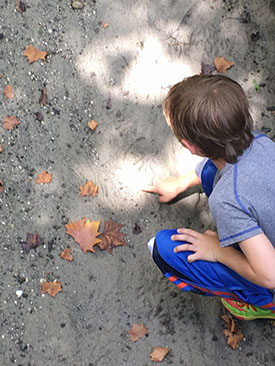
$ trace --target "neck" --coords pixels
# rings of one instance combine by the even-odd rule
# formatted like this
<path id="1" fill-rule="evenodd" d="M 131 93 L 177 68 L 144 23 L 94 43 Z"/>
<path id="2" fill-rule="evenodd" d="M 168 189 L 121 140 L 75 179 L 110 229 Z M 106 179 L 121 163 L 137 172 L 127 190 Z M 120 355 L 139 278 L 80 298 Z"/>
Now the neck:
<path id="1" fill-rule="evenodd" d="M 221 171 L 225 165 L 226 163 L 226 161 L 222 159 L 218 159 L 216 160 L 212 160 L 212 161 L 217 168 L 219 172 L 220 171 Z"/>

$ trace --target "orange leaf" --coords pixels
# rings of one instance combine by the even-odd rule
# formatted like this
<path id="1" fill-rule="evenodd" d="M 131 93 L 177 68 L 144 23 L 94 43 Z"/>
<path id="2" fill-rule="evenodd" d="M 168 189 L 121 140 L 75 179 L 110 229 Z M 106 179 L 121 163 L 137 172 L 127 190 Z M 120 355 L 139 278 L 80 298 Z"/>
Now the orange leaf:
<path id="1" fill-rule="evenodd" d="M 168 353 L 169 352 L 169 348 L 155 347 L 157 348 L 153 348 L 153 350 L 151 354 L 150 353 L 151 361 L 157 362 L 159 362 L 163 361 L 163 360 Z"/>
<path id="2" fill-rule="evenodd" d="M 234 63 L 227 60 L 223 57 L 216 57 L 214 60 L 214 62 L 216 66 L 218 72 L 223 73 L 227 71 Z"/>
<path id="3" fill-rule="evenodd" d="M 71 249 L 69 248 L 65 248 L 62 252 L 60 256 L 61 256 L 62 259 L 69 261 L 69 262 L 73 260 L 73 256 L 71 254 Z"/>
<path id="4" fill-rule="evenodd" d="M 60 281 L 56 281 L 52 282 L 46 282 L 42 283 L 41 288 L 41 294 L 42 294 L 46 292 L 53 297 L 55 297 L 58 293 L 58 292 L 62 291 L 62 285 Z"/>
<path id="5" fill-rule="evenodd" d="M 242 330 L 237 329 L 237 326 L 233 319 L 232 319 L 226 314 L 222 316 L 222 318 L 225 323 L 224 325 L 226 329 L 223 330 L 223 334 L 227 337 L 228 337 L 227 343 L 231 348 L 235 350 L 235 348 L 239 346 L 239 343 L 243 340 L 244 336 L 241 331 Z"/>
<path id="6" fill-rule="evenodd" d="M 92 121 L 88 123 L 88 125 L 92 131 L 96 131 L 95 130 L 98 124 L 96 121 L 92 120 Z"/>
<path id="7" fill-rule="evenodd" d="M 135 342 L 142 337 L 148 333 L 147 329 L 142 323 L 138 324 L 134 323 L 133 324 L 130 331 L 128 331 L 130 337 L 129 337 L 132 342 Z"/>
<path id="8" fill-rule="evenodd" d="M 43 171 L 39 174 L 38 175 L 38 179 L 37 177 L 36 183 L 50 183 L 52 180 L 52 174 L 47 173 L 47 171 L 43 170 L 45 171 Z"/>
<path id="9" fill-rule="evenodd" d="M 0 192 L 1 194 L 4 190 L 3 182 L 0 180 Z"/>
<path id="10" fill-rule="evenodd" d="M 17 117 L 11 116 L 10 115 L 8 116 L 4 119 L 4 121 L 3 125 L 4 129 L 9 130 L 13 130 L 20 122 L 15 118 Z"/>
<path id="11" fill-rule="evenodd" d="M 110 218 L 109 222 L 105 221 L 104 225 L 104 229 L 101 238 L 100 236 L 101 241 L 98 245 L 102 250 L 106 250 L 108 253 L 112 254 L 112 250 L 114 246 L 127 245 L 127 244 L 124 238 L 125 234 L 124 234 L 119 230 L 125 225 L 118 224 L 114 222 Z"/>
<path id="12" fill-rule="evenodd" d="M 86 196 L 89 195 L 93 197 L 96 197 L 98 192 L 98 186 L 93 183 L 92 180 L 89 180 L 84 186 L 80 186 L 80 193 L 82 196 Z"/>
<path id="13" fill-rule="evenodd" d="M 40 59 L 44 60 L 48 53 L 45 51 L 40 51 L 31 45 L 29 45 L 25 51 L 23 55 L 24 56 L 28 57 L 29 64 L 33 63 L 34 62 L 39 60 Z"/>
<path id="14" fill-rule="evenodd" d="M 4 152 L 3 151 L 3 148 L 1 144 L 0 145 L 0 153 Z"/>
<path id="15" fill-rule="evenodd" d="M 99 235 L 98 229 L 101 221 L 92 221 L 88 220 L 85 223 L 86 219 L 84 216 L 84 218 L 74 223 L 72 221 L 65 225 L 67 230 L 66 233 L 72 236 L 80 246 L 82 250 L 83 250 L 85 254 L 88 250 L 94 252 L 94 246 L 98 244 L 101 240 L 96 237 Z"/>
<path id="16" fill-rule="evenodd" d="M 108 23 L 104 23 L 103 26 L 105 29 L 108 27 Z"/>
<path id="17" fill-rule="evenodd" d="M 13 99 L 14 97 L 14 96 L 13 92 L 12 87 L 11 85 L 7 85 L 4 89 L 4 93 L 5 97 L 9 99 Z"/>

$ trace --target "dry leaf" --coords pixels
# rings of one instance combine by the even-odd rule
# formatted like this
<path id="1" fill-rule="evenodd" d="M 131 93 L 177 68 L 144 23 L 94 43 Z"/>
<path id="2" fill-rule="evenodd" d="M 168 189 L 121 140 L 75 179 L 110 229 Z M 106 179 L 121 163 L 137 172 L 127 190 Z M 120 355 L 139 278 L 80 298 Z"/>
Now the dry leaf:
<path id="1" fill-rule="evenodd" d="M 88 123 L 88 125 L 92 131 L 96 131 L 95 130 L 98 124 L 96 121 L 92 120 L 92 121 Z"/>
<path id="2" fill-rule="evenodd" d="M 229 318 L 229 316 L 225 314 L 225 315 L 222 316 L 223 321 L 224 319 L 225 324 L 224 324 L 226 329 L 224 331 L 223 329 L 223 333 L 227 338 L 228 336 L 227 344 L 234 350 L 238 347 L 240 342 L 243 340 L 244 336 L 241 331 L 242 330 L 237 329 L 237 326 L 233 319 Z"/>
<path id="3" fill-rule="evenodd" d="M 48 104 L 48 98 L 46 88 L 44 87 L 41 92 L 41 94 L 39 100 L 39 104 L 44 106 Z"/>
<path id="4" fill-rule="evenodd" d="M 103 26 L 105 29 L 108 27 L 108 23 L 104 23 Z"/>
<path id="5" fill-rule="evenodd" d="M 108 253 L 112 254 L 112 250 L 114 246 L 127 245 L 127 244 L 124 238 L 125 234 L 124 234 L 119 230 L 125 225 L 118 224 L 114 222 L 110 218 L 109 222 L 105 221 L 104 225 L 104 229 L 101 238 L 100 236 L 101 241 L 98 245 L 102 250 L 106 250 Z"/>
<path id="6" fill-rule="evenodd" d="M 93 197 L 96 197 L 98 192 L 98 186 L 93 183 L 92 180 L 89 180 L 84 186 L 80 186 L 80 193 L 82 196 L 86 196 L 89 195 Z"/>
<path id="7" fill-rule="evenodd" d="M 21 14 L 27 10 L 27 8 L 31 8 L 29 7 L 31 6 L 27 5 L 20 0 L 17 0 L 16 3 L 16 8 Z"/>
<path id="8" fill-rule="evenodd" d="M 137 235 L 141 233 L 142 231 L 139 225 L 135 224 L 135 227 L 133 229 L 133 234 Z"/>
<path id="9" fill-rule="evenodd" d="M 74 223 L 72 221 L 65 225 L 67 230 L 66 233 L 72 236 L 80 246 L 82 250 L 83 250 L 85 254 L 88 250 L 94 252 L 94 246 L 98 244 L 101 240 L 96 237 L 100 234 L 98 231 L 99 225 L 101 221 L 92 221 L 88 220 L 85 223 L 86 219 L 84 216 L 84 218 Z"/>
<path id="10" fill-rule="evenodd" d="M 1 144 L 0 145 L 0 153 L 4 152 L 3 151 L 3 148 Z"/>
<path id="11" fill-rule="evenodd" d="M 46 292 L 53 297 L 55 297 L 61 290 L 62 292 L 62 285 L 60 281 L 56 281 L 52 282 L 43 282 L 41 286 L 41 294 L 45 293 Z"/>
<path id="12" fill-rule="evenodd" d="M 34 62 L 40 60 L 38 59 L 45 60 L 46 56 L 47 56 L 47 52 L 43 51 L 40 51 L 31 45 L 29 45 L 25 51 L 23 55 L 24 56 L 28 57 L 29 63 L 30 64 Z"/>
<path id="13" fill-rule="evenodd" d="M 130 331 L 128 331 L 130 337 L 128 338 L 133 342 L 135 342 L 142 337 L 148 333 L 147 329 L 142 323 L 138 324 L 134 323 L 133 324 Z"/>
<path id="14" fill-rule="evenodd" d="M 61 256 L 61 258 L 68 261 L 72 261 L 73 260 L 73 256 L 71 254 L 71 249 L 69 248 L 65 248 L 62 252 L 60 256 Z"/>
<path id="15" fill-rule="evenodd" d="M 35 113 L 36 118 L 39 122 L 43 121 L 44 118 L 41 112 L 36 112 L 38 113 Z"/>
<path id="16" fill-rule="evenodd" d="M 43 244 L 43 240 L 38 234 L 34 235 L 36 234 L 27 233 L 26 241 L 21 242 L 22 249 L 26 252 L 28 252 L 32 249 L 36 249 L 39 246 Z"/>
<path id="17" fill-rule="evenodd" d="M 227 71 L 234 63 L 231 62 L 226 60 L 224 57 L 216 57 L 214 60 L 214 62 L 216 66 L 218 72 L 223 73 Z"/>
<path id="18" fill-rule="evenodd" d="M 4 121 L 3 125 L 4 129 L 9 130 L 13 130 L 20 122 L 15 118 L 17 117 L 11 116 L 7 116 L 4 120 Z"/>
<path id="19" fill-rule="evenodd" d="M 38 175 L 38 179 L 37 177 L 36 183 L 50 183 L 52 180 L 52 174 L 47 173 L 47 171 L 43 170 L 45 171 L 43 171 L 39 174 Z"/>
<path id="20" fill-rule="evenodd" d="M 1 75 L 0 73 L 0 80 L 3 76 L 2 73 Z"/>
<path id="21" fill-rule="evenodd" d="M 162 362 L 165 357 L 168 353 L 169 352 L 169 348 L 155 347 L 157 348 L 153 348 L 151 355 L 150 353 L 151 361 L 158 362 Z"/>
<path id="22" fill-rule="evenodd" d="M 3 182 L 0 180 L 0 192 L 1 194 L 4 190 Z"/>
<path id="23" fill-rule="evenodd" d="M 7 85 L 4 89 L 4 93 L 5 97 L 12 100 L 14 97 L 14 96 L 13 92 L 12 87 L 11 85 Z"/>

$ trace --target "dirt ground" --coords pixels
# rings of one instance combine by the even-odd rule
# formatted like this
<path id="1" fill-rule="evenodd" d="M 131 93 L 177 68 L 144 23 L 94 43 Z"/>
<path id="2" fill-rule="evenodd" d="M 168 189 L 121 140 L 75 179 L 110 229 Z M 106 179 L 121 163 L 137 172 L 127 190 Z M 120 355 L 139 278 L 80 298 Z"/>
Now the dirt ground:
<path id="1" fill-rule="evenodd" d="M 189 75 L 200 73 L 202 62 L 210 64 L 216 56 L 223 56 L 236 64 L 225 74 L 240 82 L 248 95 L 256 128 L 275 140 L 274 117 L 274 59 L 275 1 L 189 0 L 83 0 L 83 9 L 72 9 L 71 0 L 22 0 L 29 7 L 22 15 L 16 9 L 16 0 L 0 0 L 0 96 L 1 143 L 4 151 L 0 154 L 0 176 L 5 190 L 0 196 L 1 211 L 0 228 L 1 237 L 0 254 L 0 364 L 30 366 L 143 366 L 152 364 L 149 355 L 154 347 L 169 347 L 170 351 L 162 365 L 275 365 L 274 346 L 275 328 L 270 321 L 237 322 L 246 337 L 237 350 L 230 349 L 222 333 L 224 309 L 218 299 L 184 294 L 163 277 L 152 261 L 145 243 L 160 229 L 187 226 L 200 231 L 213 227 L 204 193 L 199 190 L 188 191 L 179 202 L 168 205 L 160 204 L 156 196 L 143 193 L 140 188 L 162 176 L 186 173 L 193 169 L 198 160 L 182 149 L 165 123 L 162 113 L 162 102 L 171 85 Z M 65 224 L 85 217 L 94 220 L 108 220 L 123 224 L 128 246 L 115 247 L 113 256 L 99 249 L 92 253 L 84 254 L 74 239 L 65 233 Z M 41 280 L 61 280 L 63 289 L 55 298 L 40 294 Z M 38 233 L 44 240 L 44 245 L 25 254 L 20 245 L 28 233 Z M 48 53 L 46 60 L 29 64 L 23 53 L 29 44 Z M 134 322 L 145 324 L 149 334 L 133 344 L 129 339 L 128 331 Z M 78 187 L 90 179 L 100 186 L 97 198 L 80 196 Z M 12 131 L 3 130 L 3 120 L 8 115 L 15 115 L 21 123 Z M 36 184 L 37 176 L 43 169 L 54 175 L 51 184 Z M 61 251 L 69 245 L 75 258 L 69 263 L 60 258 Z M 50 103 L 44 107 L 39 105 L 40 92 L 45 85 Z M 4 98 L 3 90 L 7 84 L 13 85 L 14 100 Z M 99 124 L 93 133 L 87 125 L 93 119 Z M 132 233 L 136 223 L 143 230 L 139 235 Z M 45 120 L 37 121 L 36 112 L 41 112 Z M 253 80 L 260 84 L 260 94 L 256 91 Z M 24 293 L 19 299 L 16 293 L 19 289 Z"/>

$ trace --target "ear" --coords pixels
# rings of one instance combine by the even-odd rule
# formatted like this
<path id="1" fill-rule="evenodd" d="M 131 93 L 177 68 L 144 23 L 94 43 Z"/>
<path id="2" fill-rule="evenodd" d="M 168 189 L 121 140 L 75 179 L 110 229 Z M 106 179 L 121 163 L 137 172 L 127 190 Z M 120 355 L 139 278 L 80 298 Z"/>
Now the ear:
<path id="1" fill-rule="evenodd" d="M 191 153 L 192 154 L 198 155 L 200 152 L 197 146 L 189 142 L 185 139 L 183 138 L 181 141 L 182 145 L 188 149 Z"/>

